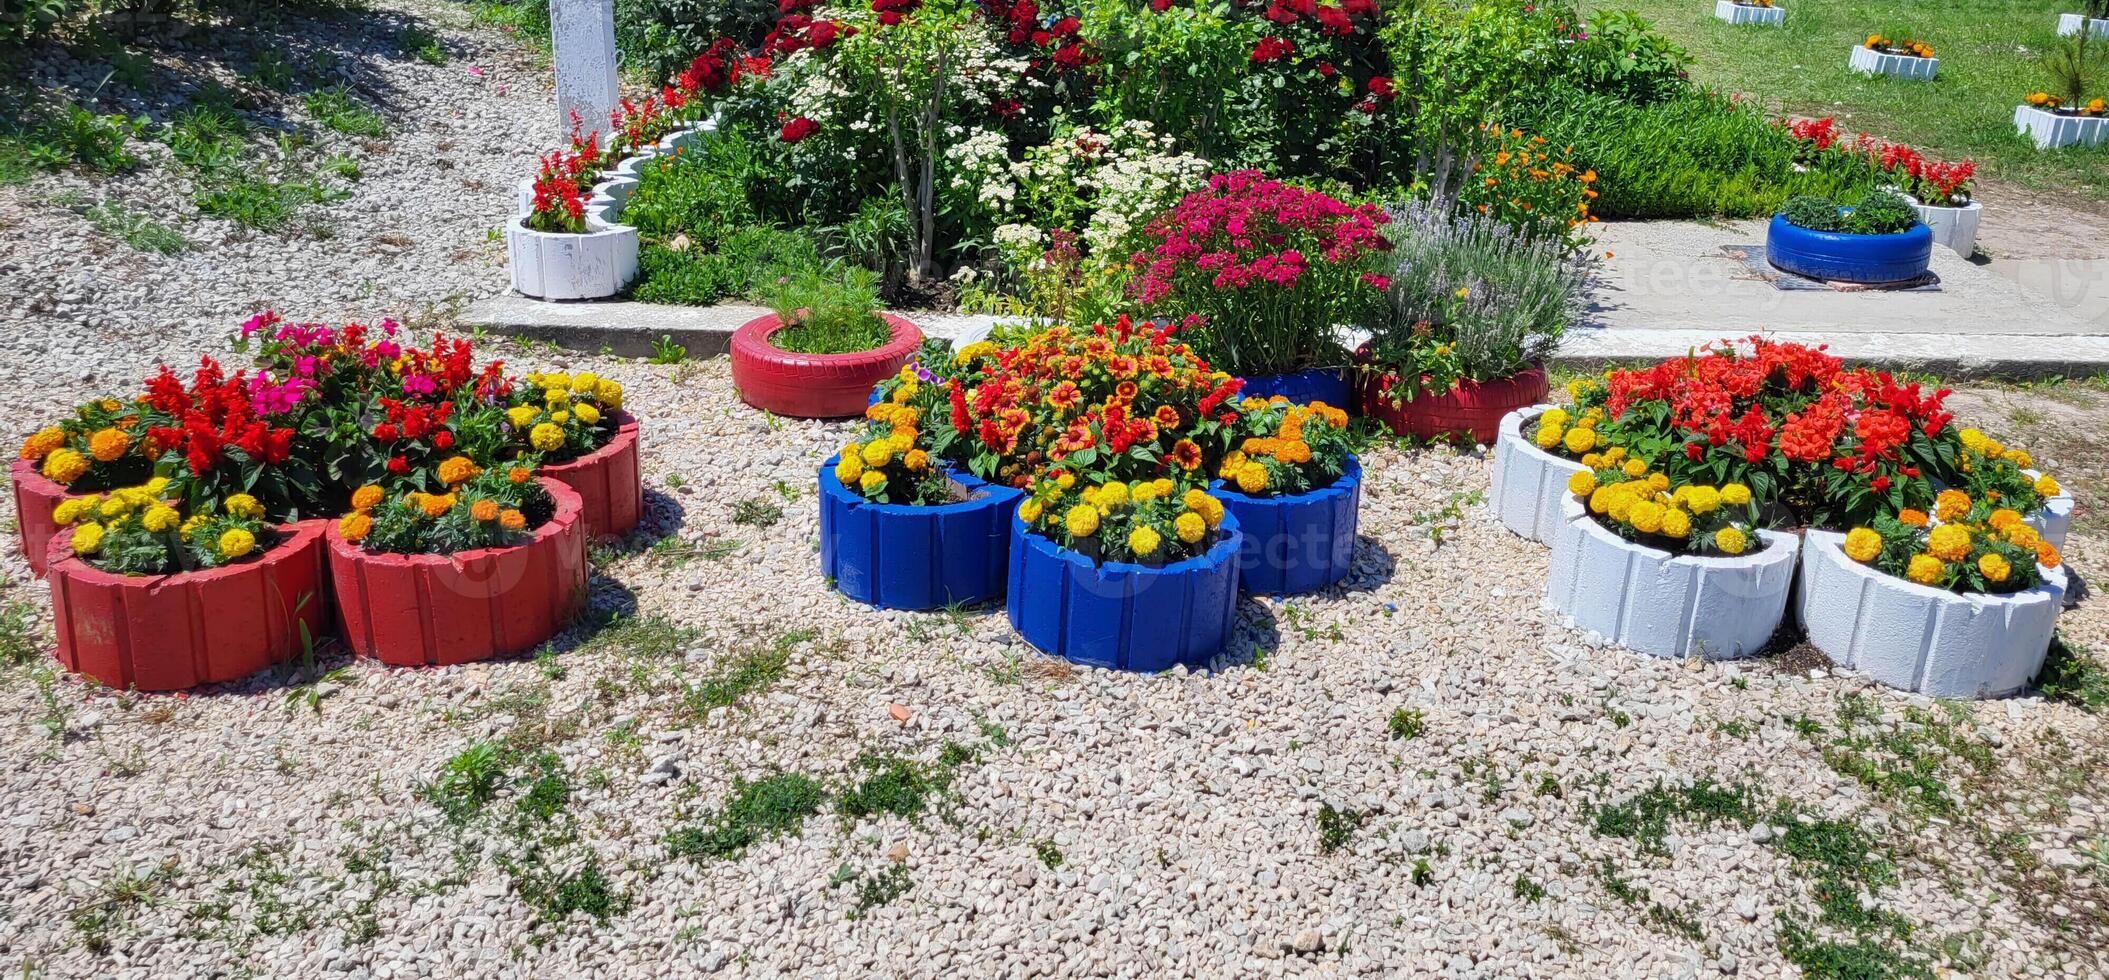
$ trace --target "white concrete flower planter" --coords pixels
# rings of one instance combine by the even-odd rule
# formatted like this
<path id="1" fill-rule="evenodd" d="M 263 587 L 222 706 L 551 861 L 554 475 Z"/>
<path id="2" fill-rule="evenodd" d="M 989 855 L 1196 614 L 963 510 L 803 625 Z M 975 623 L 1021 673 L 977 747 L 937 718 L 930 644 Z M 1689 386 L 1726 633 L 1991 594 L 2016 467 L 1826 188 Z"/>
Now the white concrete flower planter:
<path id="1" fill-rule="evenodd" d="M 2097 146 L 2109 139 L 2109 116 L 2087 116 L 2061 115 L 2025 104 L 2016 107 L 2014 122 L 2018 132 L 2030 137 L 2039 149 L 2054 149 L 2072 145 Z"/>
<path id="2" fill-rule="evenodd" d="M 2109 38 L 2109 19 L 2089 18 L 2082 14 L 2059 14 L 2057 33 L 2061 36 L 2077 35 L 2080 31 L 2083 21 L 2093 36 Z"/>
<path id="3" fill-rule="evenodd" d="M 1577 628 L 1591 630 L 1622 646 L 1653 656 L 1729 659 L 1755 654 L 1767 644 L 1784 614 L 1794 580 L 1799 541 L 1794 535 L 1760 529 L 1755 537 L 1764 547 L 1740 556 L 1680 556 L 1627 541 L 1602 526 L 1570 497 L 1562 506 L 1567 519 L 1553 540 L 1553 561 L 1547 589 L 1547 603 Z"/>
<path id="4" fill-rule="evenodd" d="M 1570 497 L 1566 487 L 1570 475 L 1587 469 L 1582 464 L 1539 449 L 1525 432 L 1540 415 L 1556 406 L 1542 404 L 1512 411 L 1502 419 L 1496 443 L 1490 498 L 1491 506 L 1505 527 L 1529 540 L 1550 543 L 1564 521 L 1562 506 Z"/>
<path id="5" fill-rule="evenodd" d="M 1851 560 L 1842 550 L 1844 534 L 1811 530 L 1805 543 L 1796 614 L 1811 643 L 1838 664 L 1891 687 L 1936 697 L 1982 698 L 2007 696 L 2024 688 L 2042 665 L 2064 597 L 2066 577 L 2062 569 L 2043 569 L 2044 581 L 2032 589 L 2002 596 L 1961 594 L 1914 583 Z"/>
<path id="6" fill-rule="evenodd" d="M 1743 25 L 1750 24 L 1776 26 L 1782 25 L 1784 20 L 1784 9 L 1779 7 L 1762 7 L 1742 5 L 1729 0 L 1717 0 L 1715 14 L 1716 18 L 1734 25 Z"/>
<path id="7" fill-rule="evenodd" d="M 1931 229 L 1935 244 L 1945 246 L 1967 258 L 1973 254 L 1981 220 L 1982 210 L 1981 202 L 1973 201 L 1961 207 L 1943 207 L 1920 203 L 1914 198 L 1909 197 L 1922 222 Z"/>
<path id="8" fill-rule="evenodd" d="M 1939 59 L 1887 53 L 1861 45 L 1853 47 L 1848 61 L 1850 70 L 1866 74 L 1881 74 L 1909 80 L 1922 80 L 1929 81 L 1935 78 L 1938 69 Z"/>
<path id="9" fill-rule="evenodd" d="M 2025 522 L 2035 529 L 2041 537 L 2062 551 L 2071 525 L 2074 503 L 2074 499 L 2069 492 L 2062 488 L 2059 494 L 2046 499 L 2041 507 L 2024 516 Z M 2040 478 L 2040 472 L 2033 470 L 2023 470 L 2032 478 Z"/>
<path id="10" fill-rule="evenodd" d="M 514 288 L 524 295 L 548 300 L 593 299 L 615 295 L 635 277 L 638 269 L 638 236 L 635 228 L 602 223 L 589 215 L 588 230 L 582 233 L 549 233 L 526 228 L 524 217 L 516 217 L 507 228 L 508 262 Z"/>

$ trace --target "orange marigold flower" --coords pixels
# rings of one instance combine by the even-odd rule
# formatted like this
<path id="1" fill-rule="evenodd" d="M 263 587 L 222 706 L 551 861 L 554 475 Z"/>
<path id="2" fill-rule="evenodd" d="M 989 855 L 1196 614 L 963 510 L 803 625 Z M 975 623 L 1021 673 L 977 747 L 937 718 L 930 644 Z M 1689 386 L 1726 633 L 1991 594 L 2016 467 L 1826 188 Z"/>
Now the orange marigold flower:
<path id="1" fill-rule="evenodd" d="M 458 485 L 474 478 L 481 471 L 468 457 L 457 455 L 441 462 L 437 469 L 437 474 L 442 482 L 450 486 Z"/>
<path id="2" fill-rule="evenodd" d="M 502 511 L 499 516 L 500 526 L 508 530 L 519 530 L 525 528 L 526 520 L 524 513 L 519 510 L 510 508 Z"/>
<path id="3" fill-rule="evenodd" d="M 511 468 L 508 472 L 508 478 L 510 482 L 517 485 L 526 483 L 532 476 L 532 471 L 527 467 L 517 466 Z"/>
<path id="4" fill-rule="evenodd" d="M 351 505 L 356 510 L 369 510 L 381 503 L 384 497 L 384 492 L 378 485 L 368 484 L 358 488 L 351 496 Z"/>
<path id="5" fill-rule="evenodd" d="M 363 512 L 352 512 L 341 517 L 338 527 L 341 536 L 347 541 L 356 543 L 363 540 L 371 533 L 373 522 L 371 516 Z"/>
<path id="6" fill-rule="evenodd" d="M 423 514 L 429 518 L 438 518 L 447 513 L 453 507 L 455 500 L 452 494 L 441 495 L 425 494 L 420 503 Z"/>
<path id="7" fill-rule="evenodd" d="M 113 428 L 107 428 L 96 431 L 89 439 L 90 454 L 97 460 L 103 462 L 112 462 L 122 457 L 131 445 L 131 439 L 123 432 Z"/>
<path id="8" fill-rule="evenodd" d="M 1897 518 L 1899 522 L 1912 527 L 1925 527 L 1929 522 L 1929 516 L 1926 512 L 1915 509 L 1906 508 L 1899 511 Z"/>
<path id="9" fill-rule="evenodd" d="M 471 514 L 474 519 L 481 522 L 488 522 L 496 519 L 499 515 L 499 507 L 496 501 L 488 499 L 479 499 L 472 504 Z"/>

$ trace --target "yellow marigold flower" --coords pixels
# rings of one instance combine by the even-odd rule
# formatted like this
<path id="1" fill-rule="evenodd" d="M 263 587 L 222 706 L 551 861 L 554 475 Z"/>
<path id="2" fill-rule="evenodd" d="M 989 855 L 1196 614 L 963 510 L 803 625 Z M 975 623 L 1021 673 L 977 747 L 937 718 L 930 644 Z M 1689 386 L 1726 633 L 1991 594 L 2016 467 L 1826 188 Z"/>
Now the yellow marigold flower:
<path id="1" fill-rule="evenodd" d="M 1659 492 L 1666 491 L 1669 486 L 1669 479 L 1666 474 L 1659 472 L 1648 474 L 1647 481 L 1648 485 L 1655 491 Z"/>
<path id="2" fill-rule="evenodd" d="M 1743 484 L 1731 482 L 1720 487 L 1720 498 L 1722 503 L 1732 506 L 1743 506 L 1749 504 L 1752 498 L 1752 493 L 1749 487 Z"/>
<path id="3" fill-rule="evenodd" d="M 600 379 L 592 372 L 580 372 L 572 377 L 569 387 L 571 391 L 586 395 L 592 395 L 597 393 Z"/>
<path id="4" fill-rule="evenodd" d="M 497 519 L 500 508 L 497 502 L 487 498 L 476 500 L 471 506 L 471 516 L 476 520 L 482 522 L 488 522 Z"/>
<path id="5" fill-rule="evenodd" d="M 859 486 L 862 491 L 868 494 L 877 492 L 884 487 L 887 481 L 885 473 L 879 470 L 866 470 L 859 479 Z"/>
<path id="6" fill-rule="evenodd" d="M 346 541 L 354 543 L 362 541 L 371 533 L 373 522 L 371 515 L 362 511 L 356 511 L 341 516 L 338 526 L 339 533 Z"/>
<path id="7" fill-rule="evenodd" d="M 573 413 L 579 421 L 587 425 L 597 425 L 601 420 L 601 413 L 593 404 L 581 403 L 573 407 Z"/>
<path id="8" fill-rule="evenodd" d="M 1072 537 L 1089 537 L 1097 531 L 1100 521 L 1100 514 L 1097 509 L 1087 504 L 1078 504 L 1068 511 L 1065 518 L 1066 529 Z"/>
<path id="9" fill-rule="evenodd" d="M 1268 477 L 1266 469 L 1260 463 L 1248 462 L 1236 473 L 1236 483 L 1241 492 L 1248 494 L 1257 494 L 1266 489 L 1268 485 Z"/>
<path id="10" fill-rule="evenodd" d="M 1072 473 L 1064 472 L 1057 476 L 1055 481 L 1058 488 L 1065 490 L 1073 488 L 1076 479 Z"/>
<path id="11" fill-rule="evenodd" d="M 181 518 L 177 511 L 165 505 L 157 504 L 148 508 L 141 518 L 141 525 L 151 533 L 165 533 L 180 524 Z"/>
<path id="12" fill-rule="evenodd" d="M 1713 542 L 1716 548 L 1725 554 L 1738 555 L 1743 554 L 1748 545 L 1747 536 L 1738 528 L 1732 526 L 1720 528 L 1714 533 Z"/>
<path id="13" fill-rule="evenodd" d="M 1098 506 L 1105 508 L 1112 508 L 1122 506 L 1129 502 L 1129 490 L 1125 483 L 1118 481 L 1114 481 L 1101 485 L 1098 489 Z"/>
<path id="14" fill-rule="evenodd" d="M 178 529 L 180 539 L 185 542 L 191 541 L 195 528 L 204 523 L 207 518 L 203 515 L 196 515 L 185 520 Z"/>
<path id="15" fill-rule="evenodd" d="M 442 461 L 437 468 L 437 475 L 442 482 L 451 487 L 467 482 L 477 476 L 480 470 L 467 456 L 457 455 Z"/>
<path id="16" fill-rule="evenodd" d="M 61 448 L 53 451 L 44 458 L 42 472 L 44 476 L 62 484 L 69 484 L 83 476 L 91 465 L 90 460 L 82 454 L 71 449 Z"/>
<path id="17" fill-rule="evenodd" d="M 1959 520 L 1967 514 L 1972 504 L 1971 498 L 1961 490 L 1948 489 L 1940 492 L 1936 498 L 1934 514 L 1940 521 L 1949 522 Z"/>
<path id="18" fill-rule="evenodd" d="M 1539 415 L 1539 423 L 1541 427 L 1550 426 L 1557 428 L 1564 428 L 1569 424 L 1570 414 L 1563 408 L 1555 407 Z"/>
<path id="19" fill-rule="evenodd" d="M 1593 452 L 1583 454 L 1579 460 L 1582 465 L 1590 470 L 1594 470 L 1602 468 L 1602 460 L 1599 454 Z"/>
<path id="20" fill-rule="evenodd" d="M 1679 509 L 1672 508 L 1665 511 L 1662 516 L 1660 529 L 1662 534 L 1673 539 L 1681 540 L 1687 538 L 1691 529 L 1691 519 L 1688 513 Z"/>
<path id="21" fill-rule="evenodd" d="M 2034 489 L 2039 496 L 2048 497 L 2055 497 L 2061 495 L 2062 490 L 2058 482 L 2048 474 L 2043 474 L 2037 478 L 2034 484 Z"/>
<path id="22" fill-rule="evenodd" d="M 1843 549 L 1849 558 L 1857 562 L 1864 563 L 1870 562 L 1880 554 L 1883 546 L 1883 540 L 1879 534 L 1870 528 L 1857 527 L 1848 532 L 1844 542 Z"/>
<path id="23" fill-rule="evenodd" d="M 226 560 L 236 560 L 254 552 L 256 545 L 255 537 L 249 531 L 239 528 L 232 528 L 222 533 L 217 543 L 216 549 L 221 557 Z"/>
<path id="24" fill-rule="evenodd" d="M 128 514 L 133 508 L 131 501 L 126 496 L 113 494 L 102 501 L 98 508 L 100 515 L 106 518 L 117 518 Z"/>
<path id="25" fill-rule="evenodd" d="M 1930 521 L 1929 515 L 1925 512 L 1917 509 L 1906 508 L 1899 511 L 1897 518 L 1899 522 L 1911 527 L 1925 527 Z"/>
<path id="26" fill-rule="evenodd" d="M 856 485 L 864 470 L 861 459 L 854 455 L 845 455 L 838 462 L 833 471 L 836 479 L 846 487 Z"/>
<path id="27" fill-rule="evenodd" d="M 1028 525 L 1037 523 L 1044 510 L 1043 504 L 1036 498 L 1030 498 L 1021 504 L 1017 515 L 1021 521 Z"/>
<path id="28" fill-rule="evenodd" d="M 1202 499 L 1199 507 L 1194 508 L 1204 519 L 1210 529 L 1218 528 L 1225 516 L 1225 507 L 1221 500 L 1211 495 L 1205 495 Z"/>
<path id="29" fill-rule="evenodd" d="M 1207 535 L 1208 527 L 1204 516 L 1190 510 L 1179 514 L 1174 521 L 1174 529 L 1179 540 L 1188 544 L 1194 544 L 1199 542 Z"/>
<path id="30" fill-rule="evenodd" d="M 1996 553 L 1986 553 L 1978 559 L 1977 565 L 1980 572 L 1989 583 L 2004 583 L 2012 572 L 2011 564 L 2002 556 Z"/>
<path id="31" fill-rule="evenodd" d="M 235 516 L 261 520 L 264 514 L 264 508 L 254 496 L 244 493 L 238 493 L 228 497 L 222 504 L 226 512 Z"/>
<path id="32" fill-rule="evenodd" d="M 499 521 L 501 528 L 514 531 L 525 529 L 526 524 L 526 517 L 522 511 L 512 508 L 506 508 L 499 513 Z"/>
<path id="33" fill-rule="evenodd" d="M 1200 511 L 1203 506 L 1201 501 L 1210 499 L 1204 490 L 1196 488 L 1186 490 L 1181 498 L 1181 502 L 1188 510 Z"/>
<path id="34" fill-rule="evenodd" d="M 1624 447 L 1613 446 L 1606 449 L 1603 454 L 1603 462 L 1608 467 L 1619 466 L 1626 457 L 1627 453 Z"/>
<path id="35" fill-rule="evenodd" d="M 1147 557 L 1155 554 L 1161 542 L 1161 537 L 1159 533 L 1147 525 L 1138 525 L 1132 529 L 1127 539 L 1129 550 L 1137 556 Z"/>
<path id="36" fill-rule="evenodd" d="M 567 424 L 571 421 L 572 416 L 570 412 L 566 410 L 559 410 L 553 412 L 550 417 L 550 421 L 560 426 Z"/>
<path id="37" fill-rule="evenodd" d="M 1603 515 L 1607 513 L 1613 496 L 1611 489 L 1607 487 L 1597 487 L 1588 497 L 1588 508 L 1593 514 Z"/>
<path id="38" fill-rule="evenodd" d="M 1928 536 L 1926 549 L 1928 553 L 1945 562 L 1962 560 L 1971 552 L 1972 542 L 1970 532 L 1959 525 L 1943 524 L 1932 529 Z"/>
<path id="39" fill-rule="evenodd" d="M 928 452 L 919 448 L 912 449 L 903 456 L 903 464 L 909 471 L 920 473 L 929 468 L 930 460 Z"/>
<path id="40" fill-rule="evenodd" d="M 1574 428 L 1567 431 L 1563 437 L 1563 444 L 1569 452 L 1577 455 L 1589 451 L 1597 445 L 1597 435 L 1592 429 Z"/>
<path id="41" fill-rule="evenodd" d="M 53 451 L 64 445 L 66 438 L 64 430 L 56 426 L 49 426 L 40 430 L 25 440 L 19 453 L 19 459 L 34 461 L 40 460 Z"/>
<path id="42" fill-rule="evenodd" d="M 884 440 L 878 440 L 866 445 L 860 452 L 860 456 L 865 466 L 874 468 L 886 466 L 892 461 L 894 454 L 892 446 Z"/>
<path id="43" fill-rule="evenodd" d="M 1569 492 L 1579 497 L 1589 497 L 1595 490 L 1597 483 L 1594 473 L 1588 470 L 1580 470 L 1571 475 L 1567 483 Z"/>
<path id="44" fill-rule="evenodd" d="M 1719 507 L 1723 499 L 1722 493 L 1711 486 L 1701 485 L 1690 485 L 1679 488 L 1682 493 L 1685 506 L 1695 515 L 1704 515 L 1712 512 Z"/>
<path id="45" fill-rule="evenodd" d="M 1655 533 L 1660 530 L 1664 509 L 1661 505 L 1648 501 L 1638 501 L 1627 509 L 1626 522 L 1636 530 L 1642 533 Z"/>
<path id="46" fill-rule="evenodd" d="M 621 384 L 613 380 L 603 379 L 597 387 L 595 399 L 601 408 L 612 411 L 621 409 L 624 399 L 624 389 Z"/>
<path id="47" fill-rule="evenodd" d="M 104 534 L 103 526 L 90 521 L 80 525 L 74 529 L 70 538 L 70 546 L 74 553 L 81 555 L 94 554 L 100 549 Z"/>
<path id="48" fill-rule="evenodd" d="M 1538 448 L 1549 450 L 1561 444 L 1565 431 L 1560 425 L 1541 424 L 1536 431 L 1533 441 Z"/>
<path id="49" fill-rule="evenodd" d="M 551 372 L 541 375 L 541 385 L 550 392 L 567 392 L 571 385 L 571 377 L 567 373 L 557 372 Z"/>
<path id="50" fill-rule="evenodd" d="M 113 428 L 104 428 L 93 433 L 89 440 L 90 454 L 98 461 L 111 462 L 121 458 L 129 449 L 131 445 L 130 437 L 120 430 Z"/>
<path id="51" fill-rule="evenodd" d="M 1647 463 L 1640 458 L 1627 459 L 1621 468 L 1626 477 L 1637 479 L 1644 477 L 1648 471 Z"/>
<path id="52" fill-rule="evenodd" d="M 2002 455 L 2004 459 L 2023 469 L 2031 468 L 2033 461 L 2031 454 L 2023 450 L 2017 449 L 2010 449 Z"/>
<path id="53" fill-rule="evenodd" d="M 1946 566 L 1941 560 L 1929 554 L 1922 553 L 1913 556 L 1907 565 L 1906 576 L 1910 581 L 1925 585 L 1934 585 L 1946 574 Z"/>
<path id="54" fill-rule="evenodd" d="M 547 452 L 561 448 L 565 441 L 565 435 L 561 427 L 548 421 L 534 425 L 530 433 L 530 445 L 538 451 Z"/>
<path id="55" fill-rule="evenodd" d="M 538 410 L 531 406 L 522 405 L 509 408 L 506 413 L 508 421 L 516 430 L 529 428 L 540 414 Z"/>
<path id="56" fill-rule="evenodd" d="M 1982 431 L 1972 427 L 1965 427 L 1958 432 L 1959 442 L 1968 450 L 1982 452 L 1987 441 Z"/>
<path id="57" fill-rule="evenodd" d="M 71 498 L 64 500 L 53 509 L 52 518 L 59 525 L 71 525 L 78 521 L 97 505 L 99 498 L 88 497 L 84 498 Z"/>

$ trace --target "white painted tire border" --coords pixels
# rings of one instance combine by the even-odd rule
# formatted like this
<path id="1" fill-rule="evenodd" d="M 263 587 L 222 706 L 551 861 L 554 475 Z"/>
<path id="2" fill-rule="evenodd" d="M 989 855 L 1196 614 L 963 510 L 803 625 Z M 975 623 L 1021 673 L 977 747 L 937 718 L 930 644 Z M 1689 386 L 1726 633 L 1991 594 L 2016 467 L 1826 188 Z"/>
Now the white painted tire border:
<path id="1" fill-rule="evenodd" d="M 2062 115 L 2024 104 L 2016 107 L 2014 120 L 2017 131 L 2032 138 L 2038 149 L 2053 149 L 2074 145 L 2095 146 L 2109 139 L 2109 116 L 2078 116 Z"/>
<path id="2" fill-rule="evenodd" d="M 1785 10 L 1780 7 L 1759 7 L 1736 4 L 1731 0 L 1717 0 L 1715 14 L 1716 18 L 1734 25 L 1783 25 Z"/>
<path id="3" fill-rule="evenodd" d="M 674 153 L 717 125 L 715 120 L 707 120 L 674 132 L 640 152 L 603 171 L 589 193 L 585 233 L 550 233 L 527 229 L 523 221 L 533 212 L 534 177 L 522 178 L 516 185 L 516 216 L 507 228 L 508 264 L 514 289 L 524 295 L 549 300 L 606 298 L 620 292 L 637 275 L 639 242 L 636 229 L 621 223 L 622 210 L 638 182 L 639 168 L 652 159 Z"/>
<path id="4" fill-rule="evenodd" d="M 1491 505 L 1504 527 L 1529 540 L 1550 544 L 1565 521 L 1561 506 L 1568 499 L 1567 482 L 1572 474 L 1587 469 L 1581 464 L 1539 449 L 1529 437 L 1523 435 L 1524 426 L 1556 406 L 1548 403 L 1517 409 L 1502 418 L 1495 447 L 1494 464 L 1489 495 Z"/>
<path id="5" fill-rule="evenodd" d="M 1938 57 L 1927 58 L 1883 52 L 1860 45 L 1852 48 L 1849 58 L 1849 69 L 1858 73 L 1887 75 L 1908 80 L 1931 81 L 1936 77 L 1939 63 Z"/>
<path id="6" fill-rule="evenodd" d="M 1625 540 L 1601 525 L 1571 496 L 1562 505 L 1566 520 L 1555 537 L 1546 603 L 1575 628 L 1590 630 L 1619 645 L 1656 657 L 1700 656 L 1710 660 L 1733 659 L 1756 654 L 1766 646 L 1784 615 L 1795 579 L 1799 537 L 1764 529 L 1756 533 L 1764 548 L 1739 556 L 1680 556 Z"/>
<path id="7" fill-rule="evenodd" d="M 1935 243 L 1949 248 L 1966 258 L 1973 255 L 1982 215 L 1982 202 L 1974 201 L 1960 207 L 1950 207 L 1927 205 L 1908 197 L 1921 220 L 1932 231 Z"/>
<path id="8" fill-rule="evenodd" d="M 1851 560 L 1842 550 L 1843 533 L 1809 530 L 1804 544 L 1796 616 L 1811 643 L 1837 664 L 1892 688 L 1946 698 L 1996 698 L 2022 691 L 2041 668 L 2064 597 L 2067 578 L 2063 569 L 2043 569 L 2044 581 L 2032 589 L 2007 595 L 1960 594 L 1910 582 Z"/>
<path id="9" fill-rule="evenodd" d="M 2074 13 L 2059 14 L 2057 32 L 2059 36 L 2069 36 L 2078 34 L 2084 21 L 2093 35 L 2109 39 L 2109 19 L 2087 18 L 2084 14 Z"/>

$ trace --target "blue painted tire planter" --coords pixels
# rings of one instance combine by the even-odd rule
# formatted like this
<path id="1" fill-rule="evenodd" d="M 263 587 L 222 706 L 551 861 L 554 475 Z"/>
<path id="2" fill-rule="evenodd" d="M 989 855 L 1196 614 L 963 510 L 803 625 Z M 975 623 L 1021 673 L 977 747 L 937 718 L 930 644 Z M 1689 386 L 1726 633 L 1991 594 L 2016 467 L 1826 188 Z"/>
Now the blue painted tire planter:
<path id="1" fill-rule="evenodd" d="M 1244 384 L 1239 393 L 1239 398 L 1269 398 L 1280 394 L 1295 403 L 1322 401 L 1331 406 L 1344 409 L 1349 408 L 1350 391 L 1345 371 L 1338 368 L 1319 368 L 1288 374 L 1243 376 Z"/>
<path id="2" fill-rule="evenodd" d="M 971 494 L 967 501 L 929 506 L 872 503 L 836 480 L 833 470 L 838 457 L 832 457 L 819 469 L 821 571 L 849 598 L 881 608 L 920 610 L 941 608 L 951 603 L 974 604 L 1002 596 L 1010 547 L 1010 528 L 1023 491 L 995 486 L 961 473 L 951 478 Z"/>
<path id="3" fill-rule="evenodd" d="M 1226 488 L 1221 480 L 1211 484 L 1209 492 L 1223 501 L 1226 510 L 1236 518 L 1243 536 L 1240 558 L 1241 588 L 1250 594 L 1293 595 L 1315 591 L 1345 579 L 1351 567 L 1358 529 L 1359 491 L 1362 473 L 1358 461 L 1350 455 L 1344 474 L 1330 486 L 1304 494 L 1278 497 L 1251 497 Z"/>
<path id="4" fill-rule="evenodd" d="M 1766 256 L 1769 263 L 1786 272 L 1822 280 L 1869 284 L 1896 283 L 1918 278 L 1927 271 L 1933 246 L 1932 230 L 1922 223 L 1903 233 L 1873 235 L 1814 231 L 1791 224 L 1781 215 L 1775 215 L 1767 231 Z"/>
<path id="5" fill-rule="evenodd" d="M 1161 671 L 1178 664 L 1200 667 L 1226 646 L 1234 630 L 1242 537 L 1237 520 L 1226 512 L 1215 543 L 1202 555 L 1158 567 L 1116 562 L 1098 564 L 1044 536 L 1029 532 L 1012 514 L 1007 607 L 1012 627 L 1037 649 L 1089 666 L 1145 672 Z"/>

